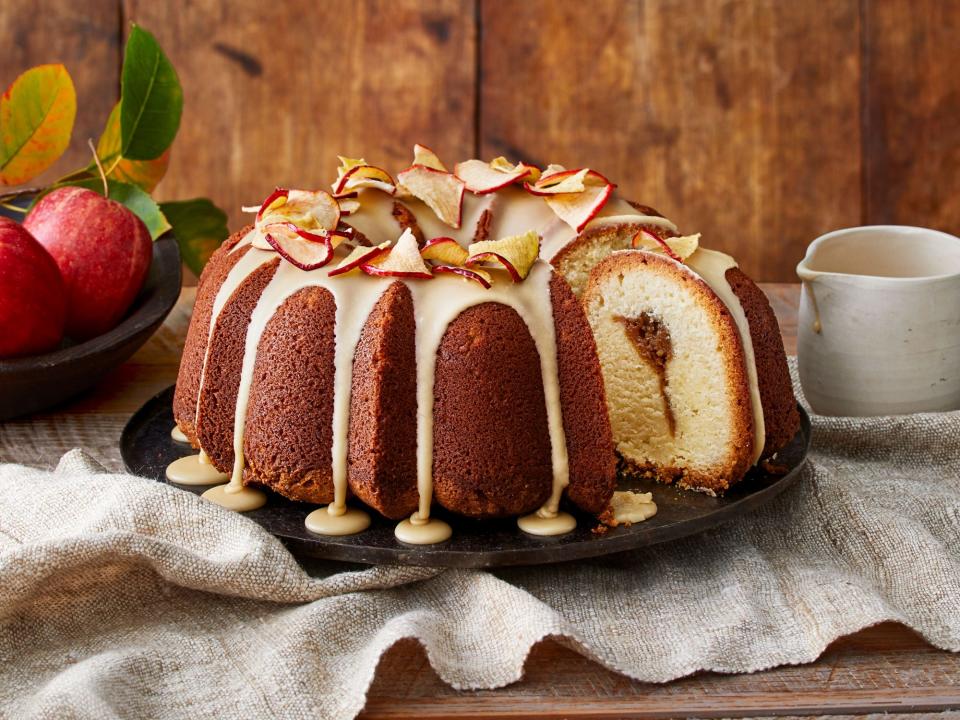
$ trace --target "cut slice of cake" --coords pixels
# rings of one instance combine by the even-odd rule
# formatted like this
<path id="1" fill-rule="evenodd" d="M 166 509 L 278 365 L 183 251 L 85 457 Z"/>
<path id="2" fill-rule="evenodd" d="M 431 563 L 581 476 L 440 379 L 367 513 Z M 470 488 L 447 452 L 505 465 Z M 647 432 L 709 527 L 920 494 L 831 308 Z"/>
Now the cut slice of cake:
<path id="1" fill-rule="evenodd" d="M 797 420 L 785 359 L 774 315 L 760 291 L 736 266 L 728 256 L 700 248 L 684 264 L 661 253 L 633 250 L 614 252 L 592 270 L 582 298 L 596 339 L 614 438 L 623 473 L 644 475 L 714 494 L 725 492 L 762 458 L 773 454 L 795 433 Z"/>

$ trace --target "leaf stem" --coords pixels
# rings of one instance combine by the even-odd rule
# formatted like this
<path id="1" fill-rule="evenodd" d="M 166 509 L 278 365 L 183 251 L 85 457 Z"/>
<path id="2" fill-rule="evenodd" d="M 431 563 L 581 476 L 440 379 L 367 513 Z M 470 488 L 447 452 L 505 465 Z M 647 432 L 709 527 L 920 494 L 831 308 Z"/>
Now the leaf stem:
<path id="1" fill-rule="evenodd" d="M 61 177 L 54 185 L 57 185 L 69 182 L 73 180 L 82 179 L 89 174 L 89 168 L 82 168 Z"/>
<path id="2" fill-rule="evenodd" d="M 108 177 L 123 159 L 122 154 L 118 153 L 115 159 L 106 172 L 106 174 Z"/>
<path id="3" fill-rule="evenodd" d="M 92 139 L 88 138 L 88 145 L 92 151 L 93 157 L 101 177 L 103 183 L 104 197 L 109 197 L 109 190 L 106 173 L 105 173 Z"/>
<path id="4" fill-rule="evenodd" d="M 28 209 L 24 208 L 4 202 L 5 203 L 0 203 L 0 207 L 9 211 L 14 212 L 21 214 L 26 214 L 27 210 Z"/>

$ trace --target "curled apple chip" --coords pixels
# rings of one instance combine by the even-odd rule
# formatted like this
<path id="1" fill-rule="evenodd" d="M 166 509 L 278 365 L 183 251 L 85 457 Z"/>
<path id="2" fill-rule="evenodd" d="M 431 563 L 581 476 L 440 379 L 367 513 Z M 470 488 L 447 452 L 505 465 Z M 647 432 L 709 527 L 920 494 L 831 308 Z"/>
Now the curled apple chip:
<path id="1" fill-rule="evenodd" d="M 428 279 L 432 277 L 432 273 L 421 257 L 417 241 L 409 227 L 403 233 L 392 248 L 386 253 L 360 266 L 366 274 L 385 277 L 414 278 Z"/>
<path id="2" fill-rule="evenodd" d="M 256 224 L 259 229 L 275 223 L 290 223 L 303 230 L 312 231 L 331 231 L 336 229 L 340 218 L 340 208 L 337 202 L 330 194 L 322 190 L 310 191 L 293 189 L 277 188 L 263 203 L 257 215 Z"/>
<path id="3" fill-rule="evenodd" d="M 478 267 L 469 268 L 453 265 L 437 265 L 433 267 L 434 274 L 453 274 L 458 275 L 463 278 L 477 283 L 487 289 L 491 288 L 492 280 L 490 274 Z"/>
<path id="4" fill-rule="evenodd" d="M 275 249 L 267 240 L 262 228 L 255 228 L 252 232 L 252 236 L 251 243 L 252 247 L 263 250 L 273 251 Z"/>
<path id="5" fill-rule="evenodd" d="M 418 144 L 414 145 L 414 156 L 413 165 L 420 165 L 444 172 L 449 172 L 433 150 L 428 147 Z"/>
<path id="6" fill-rule="evenodd" d="M 539 255 L 540 243 L 540 237 L 534 230 L 528 232 L 494 241 L 484 241 L 472 244 L 468 248 L 469 257 L 464 265 L 471 268 L 477 265 L 487 263 L 499 265 L 506 269 L 514 282 L 518 282 L 526 278 Z"/>
<path id="7" fill-rule="evenodd" d="M 393 195 L 396 191 L 396 185 L 391 175 L 381 168 L 367 164 L 356 164 L 348 167 L 342 165 L 338 172 L 338 179 L 333 185 L 334 196 L 340 198 L 348 196 L 363 188 L 374 188 Z"/>
<path id="8" fill-rule="evenodd" d="M 556 194 L 581 192 L 586 188 L 585 179 L 590 172 L 589 167 L 577 170 L 559 170 L 541 175 L 540 179 L 534 183 L 525 183 L 525 189 L 532 194 L 544 196 Z"/>
<path id="9" fill-rule="evenodd" d="M 352 272 L 359 272 L 362 265 L 372 262 L 379 257 L 387 253 L 391 245 L 391 241 L 387 241 L 374 247 L 362 246 L 354 247 L 350 253 L 332 270 L 327 274 L 332 277 L 345 275 Z"/>
<path id="10" fill-rule="evenodd" d="M 430 207 L 441 221 L 455 229 L 460 227 L 464 189 L 464 182 L 451 173 L 420 165 L 415 165 L 398 174 L 399 183 L 414 197 L 420 200 Z"/>
<path id="11" fill-rule="evenodd" d="M 530 179 L 534 168 L 519 162 L 516 166 L 511 164 L 502 156 L 489 163 L 474 159 L 458 163 L 455 167 L 455 175 L 463 181 L 467 190 L 479 195 L 493 192 L 523 179 Z"/>
<path id="12" fill-rule="evenodd" d="M 463 266 L 468 256 L 468 252 L 455 239 L 448 237 L 438 237 L 427 242 L 420 251 L 421 257 L 425 260 L 432 260 L 446 265 Z"/>
<path id="13" fill-rule="evenodd" d="M 683 262 L 693 254 L 699 247 L 700 234 L 662 239 L 645 229 L 641 228 L 634 237 L 631 244 L 632 248 L 664 253 L 678 262 Z"/>
<path id="14" fill-rule="evenodd" d="M 302 270 L 313 270 L 324 266 L 332 259 L 336 246 L 345 239 L 341 233 L 333 232 L 314 233 L 302 229 L 291 223 L 285 222 L 276 222 L 264 226 L 263 235 L 267 243 L 289 262 Z"/>
<path id="15" fill-rule="evenodd" d="M 527 175 L 520 178 L 528 182 L 534 183 L 540 179 L 541 175 L 541 171 L 538 167 L 521 162 L 516 165 L 511 164 L 504 156 L 500 156 L 490 161 L 490 167 L 501 172 L 511 172 L 520 167 L 527 169 Z M 560 166 L 550 166 L 554 168 Z"/>
<path id="16" fill-rule="evenodd" d="M 359 200 L 351 197 L 346 198 L 338 198 L 337 201 L 341 212 L 341 216 L 348 216 L 358 211 L 361 206 Z"/>
<path id="17" fill-rule="evenodd" d="M 582 231 L 587 224 L 603 207 L 611 196 L 614 188 L 612 184 L 608 183 L 604 185 L 588 185 L 580 192 L 549 195 L 545 197 L 547 203 L 557 216 L 578 233 Z"/>

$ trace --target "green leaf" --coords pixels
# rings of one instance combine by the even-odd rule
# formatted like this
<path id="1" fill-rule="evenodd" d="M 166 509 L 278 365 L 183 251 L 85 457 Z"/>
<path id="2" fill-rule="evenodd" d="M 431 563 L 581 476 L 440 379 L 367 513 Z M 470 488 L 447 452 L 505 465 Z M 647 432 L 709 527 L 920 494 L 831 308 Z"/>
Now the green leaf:
<path id="1" fill-rule="evenodd" d="M 137 215 L 144 223 L 150 233 L 151 238 L 155 240 L 166 232 L 171 229 L 171 225 L 159 206 L 151 196 L 136 185 L 108 179 L 108 197 L 125 206 Z M 99 177 L 72 181 L 64 184 L 87 188 L 102 194 L 103 190 L 103 181 Z"/>
<path id="2" fill-rule="evenodd" d="M 76 95 L 71 77 L 62 63 L 35 67 L 21 74 L 0 98 L 0 184 L 11 185 L 26 182 L 50 167 L 65 151 L 70 141 L 76 112 Z"/>
<path id="3" fill-rule="evenodd" d="M 161 203 L 160 208 L 171 224 L 179 245 L 182 258 L 189 268 L 198 276 L 212 253 L 229 234 L 226 214 L 209 200 L 203 197 L 189 200 Z"/>
<path id="4" fill-rule="evenodd" d="M 158 157 L 152 160 L 129 160 L 121 156 L 120 103 L 114 106 L 109 116 L 106 125 L 97 145 L 97 153 L 110 178 L 137 185 L 148 192 L 153 192 L 168 169 L 171 149 L 166 150 Z M 94 162 L 86 169 L 91 176 L 98 176 L 98 170 Z"/>
<path id="5" fill-rule="evenodd" d="M 134 25 L 127 42 L 122 70 L 120 112 L 121 153 L 126 160 L 152 160 L 161 156 L 173 142 L 179 127 L 183 104 L 183 94 L 176 71 L 150 33 Z"/>

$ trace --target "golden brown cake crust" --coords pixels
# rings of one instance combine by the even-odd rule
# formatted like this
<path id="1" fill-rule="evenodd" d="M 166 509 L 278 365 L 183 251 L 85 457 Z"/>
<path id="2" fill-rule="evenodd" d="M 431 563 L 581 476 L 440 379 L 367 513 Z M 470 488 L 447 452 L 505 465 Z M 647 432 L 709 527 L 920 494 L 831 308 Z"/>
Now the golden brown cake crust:
<path id="1" fill-rule="evenodd" d="M 349 482 L 351 490 L 366 504 L 392 520 L 408 516 L 417 509 L 418 501 L 416 462 L 417 433 L 416 368 L 415 342 L 416 332 L 412 295 L 402 282 L 393 282 L 378 301 L 365 324 L 355 353 L 351 397 L 349 441 Z"/>
<path id="2" fill-rule="evenodd" d="M 607 507 L 616 485 L 616 459 L 610 423 L 607 411 L 603 382 L 593 335 L 581 305 L 562 276 L 555 274 L 550 280 L 550 287 L 557 341 L 560 394 L 570 473 L 570 482 L 566 492 L 567 497 L 580 508 L 590 513 L 600 513 Z"/>
<path id="3" fill-rule="evenodd" d="M 467 309 L 449 325 L 439 346 L 434 387 L 434 499 L 446 509 L 475 518 L 512 516 L 534 511 L 549 497 L 552 486 L 552 462 L 539 355 L 525 323 L 513 308 L 494 303 L 485 303 Z"/>
<path id="4" fill-rule="evenodd" d="M 243 482 L 264 485 L 291 499 L 320 504 L 333 501 L 332 462 L 331 450 L 333 405 L 335 300 L 325 288 L 309 287 L 298 291 L 285 300 L 264 329 L 258 348 L 253 372 L 244 433 L 244 453 L 247 464 Z"/>
<path id="5" fill-rule="evenodd" d="M 749 324 L 753 347 L 765 427 L 765 444 L 761 458 L 769 458 L 791 440 L 799 428 L 799 417 L 785 352 L 776 316 L 765 294 L 751 279 L 738 268 L 732 268 L 726 272 L 726 278 L 740 302 Z"/>
<path id="6" fill-rule="evenodd" d="M 674 237 L 678 234 L 666 226 L 637 222 L 624 222 L 616 225 L 604 225 L 588 228 L 561 248 L 553 257 L 550 262 L 569 283 L 575 295 L 581 296 L 588 282 L 591 268 L 612 252 L 631 249 L 632 240 L 641 229 L 661 239 Z M 651 216 L 662 217 L 655 209 L 629 202 L 629 204 L 639 211 Z"/>
<path id="7" fill-rule="evenodd" d="M 250 230 L 253 226 L 248 226 L 227 238 L 213 254 L 200 275 L 192 318 L 187 333 L 173 401 L 173 413 L 178 426 L 195 448 L 199 448 L 196 432 L 196 410 L 212 312 L 216 296 L 230 271 L 250 248 L 246 247 L 230 252 Z"/>
<path id="8" fill-rule="evenodd" d="M 242 282 L 224 306 L 210 334 L 209 348 L 198 407 L 197 436 L 201 446 L 208 454 L 214 466 L 223 472 L 231 472 L 234 460 L 233 439 L 234 420 L 247 331 L 253 310 L 277 269 L 280 259 L 275 258 L 256 269 Z"/>

